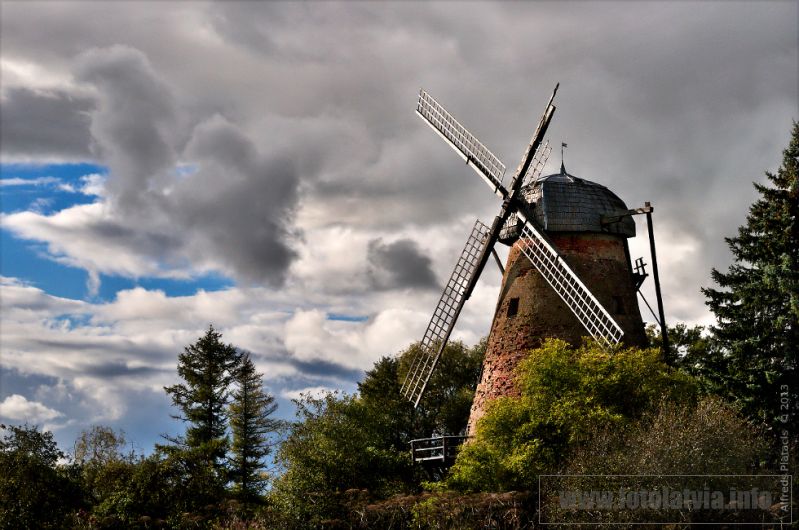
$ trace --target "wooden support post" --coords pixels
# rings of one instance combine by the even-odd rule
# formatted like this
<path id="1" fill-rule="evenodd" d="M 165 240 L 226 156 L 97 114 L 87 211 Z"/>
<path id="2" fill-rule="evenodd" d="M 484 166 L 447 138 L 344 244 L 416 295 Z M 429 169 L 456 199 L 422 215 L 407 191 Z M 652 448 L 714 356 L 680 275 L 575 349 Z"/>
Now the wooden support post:
<path id="1" fill-rule="evenodd" d="M 653 227 L 652 218 L 652 209 L 649 202 L 645 202 L 645 206 L 650 207 L 646 213 L 648 231 L 652 263 L 653 280 L 654 280 L 657 303 L 661 329 L 662 343 L 662 350 L 663 360 L 671 365 L 673 359 L 670 359 L 670 348 L 664 310 L 660 284 Z"/>

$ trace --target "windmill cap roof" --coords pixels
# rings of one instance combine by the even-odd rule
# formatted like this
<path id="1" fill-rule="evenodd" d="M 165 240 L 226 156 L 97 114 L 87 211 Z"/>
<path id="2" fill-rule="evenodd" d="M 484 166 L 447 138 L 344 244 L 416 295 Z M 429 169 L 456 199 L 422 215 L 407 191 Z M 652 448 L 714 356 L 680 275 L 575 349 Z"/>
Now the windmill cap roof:
<path id="1" fill-rule="evenodd" d="M 628 216 L 617 222 L 602 226 L 601 215 L 609 215 L 629 209 L 625 203 L 614 193 L 603 185 L 568 174 L 564 168 L 561 173 L 545 176 L 522 190 L 525 198 L 534 206 L 533 212 L 538 224 L 548 231 L 616 233 L 628 237 L 635 237 L 635 221 Z"/>

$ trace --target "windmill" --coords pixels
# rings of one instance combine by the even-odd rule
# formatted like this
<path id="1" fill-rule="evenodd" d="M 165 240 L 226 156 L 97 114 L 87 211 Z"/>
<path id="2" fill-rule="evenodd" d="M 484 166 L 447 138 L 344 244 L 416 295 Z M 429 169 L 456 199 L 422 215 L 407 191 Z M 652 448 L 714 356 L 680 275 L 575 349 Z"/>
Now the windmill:
<path id="1" fill-rule="evenodd" d="M 643 344 L 645 336 L 635 294 L 646 275 L 640 266 L 637 273 L 631 269 L 626 238 L 635 236 L 635 224 L 630 216 L 639 213 L 651 213 L 651 209 L 628 210 L 620 198 L 603 186 L 568 174 L 562 163 L 561 173 L 541 178 L 541 173 L 551 149 L 544 138 L 556 108 L 553 103 L 558 88 L 557 84 L 511 181 L 504 185 L 505 165 L 424 90 L 420 91 L 416 113 L 456 151 L 503 202 L 490 227 L 477 220 L 430 320 L 417 353 L 411 361 L 400 393 L 414 404 L 418 405 L 464 305 L 471 294 L 491 254 L 503 273 L 502 288 L 493 321 L 480 383 L 476 393 L 469 424 L 470 435 L 488 399 L 514 393 L 512 372 L 526 351 L 546 336 L 558 336 L 576 342 L 586 334 L 607 348 L 619 343 Z M 494 247 L 498 241 L 512 247 L 504 269 Z"/>

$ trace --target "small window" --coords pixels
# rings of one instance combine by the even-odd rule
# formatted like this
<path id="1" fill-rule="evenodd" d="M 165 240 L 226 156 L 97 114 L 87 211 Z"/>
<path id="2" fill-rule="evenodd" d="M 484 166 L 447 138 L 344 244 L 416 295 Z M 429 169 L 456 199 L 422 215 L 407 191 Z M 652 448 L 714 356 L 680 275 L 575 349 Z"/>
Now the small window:
<path id="1" fill-rule="evenodd" d="M 623 315 L 626 314 L 622 297 L 618 296 L 614 296 L 613 298 L 615 307 L 615 314 Z"/>
<path id="2" fill-rule="evenodd" d="M 507 314 L 508 317 L 512 317 L 516 315 L 518 311 L 519 303 L 519 298 L 511 298 L 508 305 Z"/>

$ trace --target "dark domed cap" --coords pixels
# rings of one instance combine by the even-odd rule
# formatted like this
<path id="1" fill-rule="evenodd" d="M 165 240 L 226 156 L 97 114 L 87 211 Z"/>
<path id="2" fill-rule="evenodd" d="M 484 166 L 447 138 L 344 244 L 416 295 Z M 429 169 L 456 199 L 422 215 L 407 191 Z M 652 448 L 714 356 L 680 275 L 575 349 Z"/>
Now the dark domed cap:
<path id="1" fill-rule="evenodd" d="M 543 177 L 521 190 L 525 200 L 531 204 L 533 216 L 538 225 L 548 232 L 583 232 L 612 233 L 634 238 L 636 232 L 634 220 L 629 216 L 608 225 L 601 225 L 601 215 L 611 215 L 619 211 L 626 211 L 628 208 L 622 200 L 605 186 L 568 174 L 562 166 L 560 173 Z M 500 240 L 509 240 L 518 236 L 516 216 L 511 216 L 503 229 Z"/>

